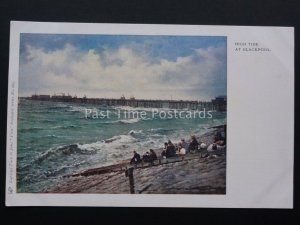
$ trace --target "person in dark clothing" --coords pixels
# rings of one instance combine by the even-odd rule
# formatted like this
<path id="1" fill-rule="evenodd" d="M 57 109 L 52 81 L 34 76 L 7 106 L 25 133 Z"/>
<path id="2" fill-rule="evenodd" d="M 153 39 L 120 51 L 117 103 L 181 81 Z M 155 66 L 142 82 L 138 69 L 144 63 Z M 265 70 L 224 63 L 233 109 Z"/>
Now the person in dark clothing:
<path id="1" fill-rule="evenodd" d="M 169 139 L 168 144 L 166 151 L 166 158 L 167 158 L 171 157 L 176 156 L 176 151 L 175 147 L 171 141 Z"/>
<path id="2" fill-rule="evenodd" d="M 150 153 L 149 162 L 153 163 L 154 160 L 157 160 L 157 156 L 153 149 L 150 149 Z"/>
<path id="3" fill-rule="evenodd" d="M 161 153 L 161 156 L 164 158 L 166 158 L 166 152 L 168 145 L 168 144 L 166 141 L 164 144 L 164 149 Z"/>
<path id="4" fill-rule="evenodd" d="M 143 155 L 142 160 L 145 162 L 150 162 L 150 156 L 149 152 L 147 152 Z"/>
<path id="5" fill-rule="evenodd" d="M 166 150 L 168 146 L 168 143 L 166 141 L 164 144 L 164 150 Z"/>
<path id="6" fill-rule="evenodd" d="M 161 153 L 162 158 L 166 158 L 166 150 L 163 150 Z"/>
<path id="7" fill-rule="evenodd" d="M 223 126 L 223 127 L 218 130 L 214 138 L 214 143 L 217 145 L 223 146 L 226 145 L 226 135 L 225 128 L 226 130 L 226 125 Z"/>
<path id="8" fill-rule="evenodd" d="M 188 147 L 189 151 L 190 151 L 194 152 L 198 150 L 199 143 L 198 142 L 196 139 L 195 135 L 192 135 L 191 137 L 191 141 L 189 145 L 189 149 Z"/>
<path id="9" fill-rule="evenodd" d="M 184 138 L 182 138 L 181 141 L 181 145 L 186 151 L 187 154 L 189 149 L 189 144 L 186 142 Z"/>
<path id="10" fill-rule="evenodd" d="M 165 154 L 166 154 L 166 158 L 168 158 L 172 157 L 171 150 L 172 149 L 168 147 Z"/>
<path id="11" fill-rule="evenodd" d="M 130 164 L 137 164 L 141 162 L 141 158 L 139 154 L 135 151 L 134 152 L 133 151 L 134 155 L 130 162 Z"/>

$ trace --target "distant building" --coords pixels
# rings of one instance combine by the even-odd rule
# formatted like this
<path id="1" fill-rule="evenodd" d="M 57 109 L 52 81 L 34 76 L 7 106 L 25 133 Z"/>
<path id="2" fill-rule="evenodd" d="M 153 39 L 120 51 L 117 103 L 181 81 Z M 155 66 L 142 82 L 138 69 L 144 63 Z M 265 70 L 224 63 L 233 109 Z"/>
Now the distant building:
<path id="1" fill-rule="evenodd" d="M 63 93 L 60 95 L 53 95 L 51 98 L 52 100 L 57 101 L 63 100 L 66 101 L 71 101 L 72 100 L 72 96 L 70 95 L 66 95 Z"/>
<path id="2" fill-rule="evenodd" d="M 50 100 L 51 96 L 50 98 L 50 95 L 40 95 L 34 94 L 34 96 L 33 94 L 31 98 L 34 100 L 42 100 L 40 101 L 46 100 Z"/>
<path id="3" fill-rule="evenodd" d="M 227 111 L 227 96 L 219 96 L 217 97 L 211 101 L 215 110 L 220 111 Z"/>

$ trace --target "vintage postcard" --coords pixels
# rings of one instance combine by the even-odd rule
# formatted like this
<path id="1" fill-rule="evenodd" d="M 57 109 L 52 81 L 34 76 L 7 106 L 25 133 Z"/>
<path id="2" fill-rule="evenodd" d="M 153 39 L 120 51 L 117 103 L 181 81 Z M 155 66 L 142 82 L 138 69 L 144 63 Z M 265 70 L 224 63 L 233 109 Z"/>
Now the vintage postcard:
<path id="1" fill-rule="evenodd" d="M 6 206 L 56 205 L 67 206 L 133 206 L 168 207 L 236 207 L 293 208 L 293 152 L 294 38 L 293 28 L 266 27 L 200 26 L 174 25 L 42 23 L 37 22 L 11 22 L 11 29 L 7 133 Z M 284 138 L 285 146 L 277 142 Z"/>

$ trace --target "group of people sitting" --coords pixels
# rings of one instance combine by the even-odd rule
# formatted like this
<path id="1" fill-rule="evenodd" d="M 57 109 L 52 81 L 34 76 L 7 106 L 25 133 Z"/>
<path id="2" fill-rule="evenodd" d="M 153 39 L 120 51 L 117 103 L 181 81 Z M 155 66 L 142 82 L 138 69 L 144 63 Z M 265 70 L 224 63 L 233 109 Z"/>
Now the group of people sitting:
<path id="1" fill-rule="evenodd" d="M 143 161 L 144 162 L 148 162 L 153 163 L 154 160 L 157 160 L 157 156 L 153 149 L 150 149 L 150 153 L 147 151 L 142 157 L 141 159 L 140 153 L 139 155 L 136 151 L 133 152 L 134 154 L 133 158 L 131 159 L 130 164 L 137 164 Z"/>
<path id="2" fill-rule="evenodd" d="M 218 132 L 217 133 L 214 138 L 214 142 L 212 144 L 208 145 L 202 140 L 198 142 L 195 135 L 191 135 L 191 139 L 190 142 L 186 142 L 185 139 L 181 139 L 181 140 L 178 144 L 174 144 L 169 140 L 168 142 L 164 143 L 164 148 L 162 152 L 161 153 L 161 157 L 164 158 L 168 158 L 176 156 L 182 156 L 188 153 L 194 153 L 198 152 L 202 150 L 212 151 L 224 148 L 226 147 L 226 133 Z M 134 150 L 134 155 L 130 162 L 130 164 L 137 164 L 143 161 L 144 162 L 148 162 L 153 163 L 154 160 L 157 160 L 157 156 L 153 149 L 150 149 L 150 153 L 146 152 L 142 157 L 135 151 Z"/>

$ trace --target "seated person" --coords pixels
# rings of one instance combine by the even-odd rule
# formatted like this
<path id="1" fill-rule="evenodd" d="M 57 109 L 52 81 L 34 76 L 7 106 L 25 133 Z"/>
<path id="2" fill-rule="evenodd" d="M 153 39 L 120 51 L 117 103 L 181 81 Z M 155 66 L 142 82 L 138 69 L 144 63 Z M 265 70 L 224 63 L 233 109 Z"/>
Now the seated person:
<path id="1" fill-rule="evenodd" d="M 200 151 L 201 150 L 207 149 L 207 144 L 203 141 L 202 140 L 199 142 L 200 147 Z"/>
<path id="2" fill-rule="evenodd" d="M 177 143 L 175 143 L 174 148 L 175 146 L 175 151 L 178 151 L 179 149 L 179 147 Z"/>
<path id="3" fill-rule="evenodd" d="M 164 150 L 166 150 L 168 146 L 168 143 L 166 141 L 164 144 Z"/>
<path id="4" fill-rule="evenodd" d="M 186 149 L 187 152 L 189 145 L 185 140 L 183 137 L 181 140 L 181 146 L 185 149 Z"/>
<path id="5" fill-rule="evenodd" d="M 168 144 L 166 151 L 166 158 L 170 158 L 171 157 L 176 156 L 176 152 L 175 147 L 171 141 L 169 139 Z"/>
<path id="6" fill-rule="evenodd" d="M 213 142 L 218 145 L 223 146 L 225 145 L 225 141 L 223 140 L 220 140 Z"/>
<path id="7" fill-rule="evenodd" d="M 166 141 L 164 144 L 164 149 L 161 153 L 162 158 L 166 158 L 166 152 L 168 145 L 168 144 Z"/>
<path id="8" fill-rule="evenodd" d="M 224 146 L 226 144 L 226 140 L 225 133 L 223 137 L 222 132 L 218 132 L 216 136 L 215 134 L 214 141 L 214 143 L 218 144 L 216 145 Z"/>
<path id="9" fill-rule="evenodd" d="M 177 154 L 178 155 L 185 155 L 186 153 L 186 149 L 184 148 L 183 147 L 180 143 L 179 145 L 179 150 Z"/>
<path id="10" fill-rule="evenodd" d="M 150 149 L 149 162 L 151 162 L 151 163 L 155 160 L 157 160 L 157 156 L 153 149 Z"/>
<path id="11" fill-rule="evenodd" d="M 150 160 L 150 156 L 149 152 L 147 152 L 143 155 L 142 160 L 145 162 L 149 162 Z"/>
<path id="12" fill-rule="evenodd" d="M 137 164 L 141 162 L 141 158 L 139 154 L 135 151 L 133 151 L 134 155 L 130 162 L 130 164 Z"/>
<path id="13" fill-rule="evenodd" d="M 196 139 L 195 135 L 192 135 L 191 138 L 191 142 L 190 142 L 188 150 L 191 151 L 195 152 L 196 150 L 197 152 L 199 144 L 198 141 Z"/>
<path id="14" fill-rule="evenodd" d="M 207 149 L 207 151 L 213 151 L 217 150 L 217 144 L 213 143 L 214 144 L 210 144 Z"/>
<path id="15" fill-rule="evenodd" d="M 166 158 L 166 150 L 163 150 L 161 153 L 162 158 Z"/>

